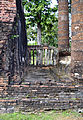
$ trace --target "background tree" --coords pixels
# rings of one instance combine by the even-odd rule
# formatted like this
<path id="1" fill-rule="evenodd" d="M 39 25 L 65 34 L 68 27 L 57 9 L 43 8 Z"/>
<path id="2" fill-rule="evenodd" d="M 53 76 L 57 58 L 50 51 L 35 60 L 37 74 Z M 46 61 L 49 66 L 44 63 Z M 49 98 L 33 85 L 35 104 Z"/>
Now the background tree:
<path id="1" fill-rule="evenodd" d="M 49 42 L 49 45 L 51 40 L 51 44 L 57 37 L 57 28 L 56 30 L 57 25 L 57 21 L 58 21 L 56 17 L 55 16 L 55 12 L 57 11 L 57 7 L 52 8 L 50 7 L 51 5 L 51 1 L 49 0 L 32 0 L 26 1 L 28 0 L 23 0 L 23 4 L 26 12 L 25 13 L 26 18 L 27 16 L 26 22 L 27 20 L 27 28 L 34 27 L 36 26 L 37 30 L 36 28 L 37 33 L 36 38 L 37 36 L 37 42 L 40 46 L 41 42 L 41 38 L 42 38 L 42 42 L 45 42 L 49 41 L 48 44 Z"/>

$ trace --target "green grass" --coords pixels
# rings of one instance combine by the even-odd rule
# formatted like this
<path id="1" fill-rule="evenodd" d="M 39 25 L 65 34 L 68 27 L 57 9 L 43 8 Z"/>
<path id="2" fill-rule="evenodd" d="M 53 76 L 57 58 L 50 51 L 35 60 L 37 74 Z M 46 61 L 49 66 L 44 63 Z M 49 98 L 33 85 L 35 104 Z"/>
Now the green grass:
<path id="1" fill-rule="evenodd" d="M 35 114 L 29 113 L 25 114 L 19 113 L 5 114 L 1 114 L 0 116 L 0 120 L 83 120 L 83 117 L 79 116 L 81 115 L 76 112 L 70 111 L 65 111 L 61 112 L 60 110 L 60 112 L 52 111 L 47 111 L 49 112 L 45 112 L 33 113 Z"/>

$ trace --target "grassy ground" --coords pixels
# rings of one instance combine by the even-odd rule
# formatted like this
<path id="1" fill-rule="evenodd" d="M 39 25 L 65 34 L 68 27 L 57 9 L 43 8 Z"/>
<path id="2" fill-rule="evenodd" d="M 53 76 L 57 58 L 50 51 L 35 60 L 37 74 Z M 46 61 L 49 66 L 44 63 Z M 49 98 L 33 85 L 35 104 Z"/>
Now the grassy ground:
<path id="1" fill-rule="evenodd" d="M 1 114 L 0 116 L 0 120 L 83 120 L 83 117 L 79 114 L 76 112 L 69 111 L 59 112 L 54 111 L 50 111 L 48 112 L 44 112 L 32 114 L 32 113 L 23 114 L 21 113 L 5 114 Z"/>

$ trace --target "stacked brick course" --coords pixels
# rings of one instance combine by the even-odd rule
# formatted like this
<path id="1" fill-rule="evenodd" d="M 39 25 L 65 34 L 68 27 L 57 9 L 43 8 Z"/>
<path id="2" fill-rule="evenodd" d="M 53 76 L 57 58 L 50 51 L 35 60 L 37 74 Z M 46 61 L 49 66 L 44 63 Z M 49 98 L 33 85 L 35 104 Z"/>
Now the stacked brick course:
<path id="1" fill-rule="evenodd" d="M 27 60 L 26 56 L 27 52 L 26 47 L 27 49 L 27 42 L 25 26 L 25 22 L 24 15 L 22 7 L 22 5 L 21 1 L 17 0 L 2 0 L 0 3 L 0 81 L 1 85 L 4 84 L 14 84 L 14 81 L 17 85 L 18 84 L 21 82 L 21 78 L 23 77 L 25 70 L 26 65 L 25 65 Z"/>
<path id="2" fill-rule="evenodd" d="M 71 61 L 72 65 L 72 73 L 74 73 L 74 77 L 77 77 L 79 79 L 83 79 L 83 0 L 72 0 L 72 44 L 71 51 L 71 55 L 72 63 Z M 78 75 L 75 74 L 78 73 Z"/>
<path id="3" fill-rule="evenodd" d="M 69 23 L 68 10 L 68 0 L 59 0 L 59 10 L 58 8 L 59 12 L 58 23 L 58 47 L 59 51 L 68 51 L 69 45 Z"/>
<path id="4" fill-rule="evenodd" d="M 7 44 L 10 33 L 12 29 L 12 25 L 14 21 L 14 17 L 16 16 L 16 4 L 15 0 L 1 0 L 0 3 L 0 81 L 1 85 L 4 84 L 8 83 L 8 79 L 7 75 L 8 69 L 8 61 L 6 52 L 7 50 Z"/>

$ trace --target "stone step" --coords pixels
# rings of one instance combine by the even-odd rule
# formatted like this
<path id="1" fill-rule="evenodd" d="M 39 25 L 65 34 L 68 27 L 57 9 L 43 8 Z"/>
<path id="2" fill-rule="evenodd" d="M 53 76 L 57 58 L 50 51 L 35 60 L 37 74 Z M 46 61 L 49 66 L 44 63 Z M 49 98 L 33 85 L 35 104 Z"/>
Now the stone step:
<path id="1" fill-rule="evenodd" d="M 54 86 L 48 85 L 50 86 L 41 85 L 37 86 L 39 85 L 28 86 L 30 85 L 16 85 L 12 86 L 8 86 L 7 89 L 7 95 L 5 96 L 2 94 L 2 97 L 10 97 L 13 98 L 11 97 L 20 98 L 40 98 L 38 97 L 45 98 L 53 98 L 53 97 L 66 99 L 77 98 L 81 98 L 79 99 L 83 98 L 83 87 L 81 86 L 76 86 L 78 87 L 72 86 Z"/>
<path id="2" fill-rule="evenodd" d="M 69 81 L 67 81 L 63 80 L 65 81 L 61 80 L 59 81 L 53 80 L 49 78 L 48 79 L 44 79 L 40 80 L 42 79 L 39 80 L 35 79 L 37 80 L 31 79 L 31 81 L 28 80 L 22 83 L 22 85 L 31 85 L 29 86 L 36 85 L 47 85 L 50 86 L 48 85 L 55 86 L 68 86 L 66 85 L 71 86 L 76 86 L 77 84 L 77 83 Z"/>
<path id="3" fill-rule="evenodd" d="M 7 97 L 13 98 L 17 99 L 16 98 L 18 99 L 19 97 L 19 99 L 26 98 L 24 99 L 29 98 L 27 99 L 31 98 L 30 99 L 42 98 L 40 99 L 45 98 L 50 98 L 48 99 L 54 98 L 58 100 L 82 100 L 83 98 L 83 92 L 79 92 L 75 93 L 73 92 L 69 93 L 67 92 L 68 93 L 64 92 L 57 93 L 59 92 L 54 93 L 56 92 L 51 93 L 47 93 L 39 92 L 36 93 L 32 91 L 32 92 L 27 93 L 23 93 L 15 94 L 7 95 Z"/>
<path id="4" fill-rule="evenodd" d="M 28 111 L 43 110 L 52 110 L 50 109 L 54 110 L 52 109 L 59 110 L 63 110 L 67 109 L 76 108 L 81 107 L 79 106 L 83 107 L 82 102 L 79 100 L 58 100 L 55 98 L 50 98 L 52 99 L 46 98 L 38 98 L 34 99 L 22 99 L 20 103 L 22 104 L 19 106 L 19 110 L 27 112 Z"/>
<path id="5" fill-rule="evenodd" d="M 83 108 L 83 101 L 79 100 L 58 100 L 55 98 L 49 98 L 51 99 L 47 98 L 37 98 L 33 99 L 29 98 L 30 99 L 25 98 L 27 99 L 0 99 L 0 114 L 1 112 L 4 113 L 16 112 L 21 111 L 25 112 L 32 111 L 47 110 L 55 109 L 56 110 L 61 110 L 74 109 Z"/>

